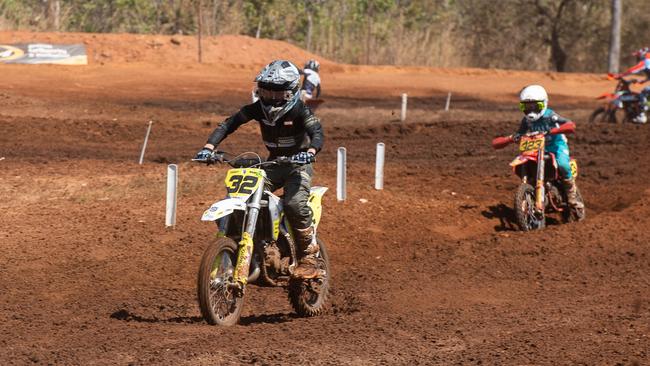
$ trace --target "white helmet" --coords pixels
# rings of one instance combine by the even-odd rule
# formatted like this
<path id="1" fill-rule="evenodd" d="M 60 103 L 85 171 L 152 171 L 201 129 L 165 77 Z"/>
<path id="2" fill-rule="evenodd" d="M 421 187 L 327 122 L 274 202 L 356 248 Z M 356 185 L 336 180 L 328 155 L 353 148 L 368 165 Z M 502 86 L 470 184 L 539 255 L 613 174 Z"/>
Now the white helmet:
<path id="1" fill-rule="evenodd" d="M 539 85 L 530 85 L 523 88 L 520 93 L 519 100 L 520 98 L 519 109 L 525 114 L 525 118 L 529 121 L 535 121 L 542 117 L 547 110 L 548 102 L 548 97 L 547 93 L 543 87 Z"/>

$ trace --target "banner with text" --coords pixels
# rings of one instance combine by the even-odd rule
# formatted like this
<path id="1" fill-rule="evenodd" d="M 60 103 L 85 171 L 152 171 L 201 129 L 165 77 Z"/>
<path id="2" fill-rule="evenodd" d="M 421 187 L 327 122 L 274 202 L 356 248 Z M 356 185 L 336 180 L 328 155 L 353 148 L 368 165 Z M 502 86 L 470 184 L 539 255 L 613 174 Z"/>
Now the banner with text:
<path id="1" fill-rule="evenodd" d="M 82 44 L 64 45 L 60 45 L 40 43 L 30 43 L 28 44 L 16 44 L 6 45 L 0 44 L 0 63 L 21 64 L 54 64 L 77 65 L 87 65 L 88 63 L 85 46 Z"/>

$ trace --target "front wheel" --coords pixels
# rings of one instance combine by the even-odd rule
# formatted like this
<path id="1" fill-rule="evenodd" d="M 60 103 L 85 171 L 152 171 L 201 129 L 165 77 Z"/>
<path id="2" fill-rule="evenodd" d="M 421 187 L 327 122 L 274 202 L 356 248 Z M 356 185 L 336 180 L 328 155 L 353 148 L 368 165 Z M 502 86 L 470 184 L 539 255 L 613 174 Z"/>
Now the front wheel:
<path id="1" fill-rule="evenodd" d="M 223 237 L 209 244 L 204 253 L 200 264 L 197 282 L 197 295 L 202 316 L 211 325 L 231 326 L 238 322 L 243 306 L 243 298 L 234 286 L 234 269 L 237 259 L 237 244 L 231 238 Z"/>
<path id="2" fill-rule="evenodd" d="M 328 295 L 329 287 L 329 283 L 331 276 L 328 253 L 324 243 L 320 239 L 316 239 L 320 247 L 319 256 L 319 270 L 325 273 L 322 277 L 307 280 L 291 279 L 288 288 L 288 296 L 291 304 L 297 314 L 304 317 L 308 317 L 320 315 L 324 310 Z"/>
<path id="3" fill-rule="evenodd" d="M 535 191 L 534 187 L 526 183 L 522 183 L 519 187 L 515 195 L 515 213 L 517 224 L 521 231 L 529 231 L 541 229 L 545 227 L 545 218 L 544 213 L 537 213 L 535 207 Z"/>
<path id="4" fill-rule="evenodd" d="M 603 123 L 608 122 L 613 123 L 617 123 L 616 110 L 610 110 L 604 107 L 600 107 L 593 111 L 588 120 L 591 123 Z"/>

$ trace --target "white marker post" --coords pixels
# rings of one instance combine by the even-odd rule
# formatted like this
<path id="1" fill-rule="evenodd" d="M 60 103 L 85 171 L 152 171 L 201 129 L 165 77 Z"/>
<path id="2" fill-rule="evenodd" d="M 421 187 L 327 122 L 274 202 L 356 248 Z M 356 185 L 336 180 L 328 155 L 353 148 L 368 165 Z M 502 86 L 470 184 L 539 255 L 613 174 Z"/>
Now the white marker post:
<path id="1" fill-rule="evenodd" d="M 139 160 L 139 164 L 142 165 L 143 163 L 144 156 L 145 152 L 152 126 L 152 121 L 149 121 L 148 127 L 147 130 L 143 144 Z"/>
<path id="2" fill-rule="evenodd" d="M 445 106 L 445 111 L 448 111 L 450 106 L 451 94 L 451 92 L 448 92 L 448 93 Z"/>
<path id="3" fill-rule="evenodd" d="M 167 171 L 167 184 L 166 207 L 166 216 L 165 223 L 166 227 L 174 227 L 176 222 L 177 195 L 178 173 L 178 168 L 176 164 L 169 164 Z"/>
<path id="4" fill-rule="evenodd" d="M 344 201 L 346 198 L 346 147 L 339 147 L 337 151 L 337 201 Z"/>
<path id="5" fill-rule="evenodd" d="M 401 111 L 400 120 L 402 122 L 404 122 L 406 118 L 407 102 L 407 94 L 403 92 L 402 97 Z"/>
<path id="6" fill-rule="evenodd" d="M 376 161 L 375 184 L 375 190 L 382 190 L 384 185 L 383 183 L 384 177 L 384 164 L 385 148 L 385 144 L 381 142 L 377 144 L 376 153 Z"/>

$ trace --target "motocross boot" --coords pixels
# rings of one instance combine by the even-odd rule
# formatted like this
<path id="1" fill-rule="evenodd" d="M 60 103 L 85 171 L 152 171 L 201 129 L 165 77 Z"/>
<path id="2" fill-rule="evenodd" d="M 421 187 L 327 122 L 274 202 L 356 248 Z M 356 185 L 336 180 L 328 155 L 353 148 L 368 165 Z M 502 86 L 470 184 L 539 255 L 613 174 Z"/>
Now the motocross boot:
<path id="1" fill-rule="evenodd" d="M 644 124 L 647 122 L 647 118 L 646 113 L 642 111 L 637 116 L 632 119 L 632 122 L 639 124 Z"/>
<path id="2" fill-rule="evenodd" d="M 643 124 L 647 122 L 647 113 L 649 109 L 649 107 L 647 103 L 647 98 L 645 98 L 645 101 L 642 106 L 641 112 L 638 117 L 639 123 Z"/>
<path id="3" fill-rule="evenodd" d="M 293 270 L 292 277 L 303 279 L 311 279 L 317 277 L 320 272 L 318 266 L 318 259 L 316 255 L 319 251 L 319 246 L 316 242 L 314 236 L 314 228 L 311 226 L 304 229 L 295 229 L 298 263 L 297 267 Z"/>
<path id="4" fill-rule="evenodd" d="M 575 182 L 575 177 L 570 179 L 564 179 L 563 184 L 566 194 L 568 203 L 572 208 L 577 209 L 583 209 L 584 206 L 583 202 L 579 201 L 577 195 L 577 186 Z"/>

